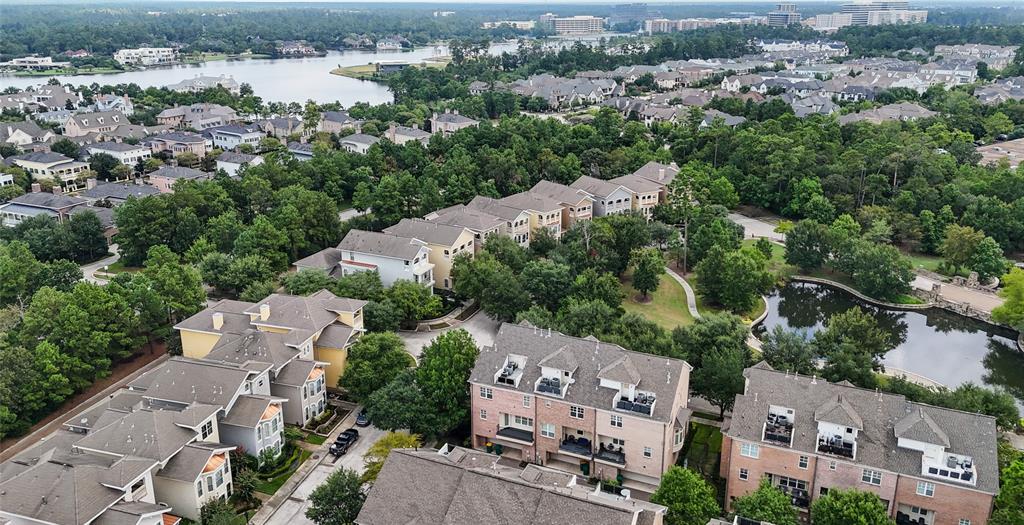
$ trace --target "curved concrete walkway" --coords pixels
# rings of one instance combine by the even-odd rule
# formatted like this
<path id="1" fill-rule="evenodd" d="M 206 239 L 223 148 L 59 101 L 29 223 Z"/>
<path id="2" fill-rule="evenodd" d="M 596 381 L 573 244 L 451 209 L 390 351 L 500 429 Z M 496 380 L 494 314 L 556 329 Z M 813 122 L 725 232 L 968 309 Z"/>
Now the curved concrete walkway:
<path id="1" fill-rule="evenodd" d="M 688 309 L 691 316 L 695 319 L 699 319 L 702 317 L 696 306 L 696 299 L 694 291 L 687 281 L 673 270 L 666 266 L 666 272 L 680 284 L 683 288 L 686 296 Z"/>

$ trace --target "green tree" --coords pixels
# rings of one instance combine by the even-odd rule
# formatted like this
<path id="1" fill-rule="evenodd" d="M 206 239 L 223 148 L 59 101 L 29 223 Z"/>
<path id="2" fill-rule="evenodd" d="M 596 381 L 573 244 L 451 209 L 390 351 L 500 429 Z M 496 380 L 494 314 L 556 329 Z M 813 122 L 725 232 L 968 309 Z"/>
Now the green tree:
<path id="1" fill-rule="evenodd" d="M 881 328 L 877 320 L 860 308 L 855 307 L 828 318 L 826 329 L 815 334 L 814 343 L 818 354 L 825 358 L 826 363 L 822 373 L 823 377 L 832 382 L 847 380 L 866 388 L 875 387 L 875 380 L 873 372 L 881 370 L 881 358 L 897 345 L 890 334 Z"/>
<path id="2" fill-rule="evenodd" d="M 660 283 L 660 278 L 665 272 L 665 264 L 663 256 L 659 250 L 652 248 L 634 250 L 631 256 L 630 263 L 633 267 L 632 282 L 634 288 L 641 292 L 642 296 L 646 298 L 649 292 L 656 290 Z"/>
<path id="3" fill-rule="evenodd" d="M 985 234 L 969 226 L 963 226 L 956 224 L 950 224 L 946 229 L 945 237 L 939 250 L 949 264 L 953 266 L 954 273 L 958 273 L 961 268 L 968 265 L 985 236 Z"/>
<path id="4" fill-rule="evenodd" d="M 308 269 L 300 269 L 293 273 L 286 274 L 282 280 L 285 289 L 289 294 L 306 296 L 323 289 L 330 289 L 335 281 L 322 270 L 314 268 Z"/>
<path id="5" fill-rule="evenodd" d="M 404 343 L 395 333 L 368 333 L 361 337 L 350 349 L 345 371 L 339 381 L 339 386 L 345 389 L 356 401 L 364 401 L 375 391 L 387 384 L 403 370 L 415 365 L 415 360 L 405 350 Z"/>
<path id="6" fill-rule="evenodd" d="M 107 243 L 99 217 L 94 213 L 75 213 L 66 221 L 65 226 L 71 238 L 73 256 L 76 262 L 91 262 L 107 254 Z"/>
<path id="7" fill-rule="evenodd" d="M 50 150 L 55 153 L 58 153 L 73 159 L 77 159 L 79 155 L 80 147 L 68 138 L 61 138 L 50 145 Z"/>
<path id="8" fill-rule="evenodd" d="M 518 273 L 523 271 L 530 258 L 528 252 L 514 240 L 510 237 L 505 235 L 490 235 L 485 241 L 482 249 L 492 255 L 495 259 L 508 267 L 514 272 Z"/>
<path id="9" fill-rule="evenodd" d="M 829 242 L 829 232 L 828 228 L 814 220 L 806 219 L 796 223 L 786 236 L 785 245 L 785 259 L 787 263 L 795 265 L 805 272 L 809 272 L 821 267 L 828 259 L 831 248 Z"/>
<path id="10" fill-rule="evenodd" d="M 741 348 L 717 348 L 705 353 L 702 359 L 701 367 L 693 371 L 691 384 L 693 391 L 721 410 L 719 415 L 724 417 L 724 413 L 732 408 L 736 395 L 744 392 L 744 383 L 743 370 L 750 364 L 749 351 L 745 346 Z"/>
<path id="11" fill-rule="evenodd" d="M 174 216 L 167 199 L 162 196 L 151 196 L 140 199 L 130 198 L 115 209 L 115 221 L 118 226 L 118 242 L 121 259 L 126 266 L 140 266 L 145 259 L 150 248 L 157 245 L 170 245 L 171 234 L 174 230 Z"/>
<path id="12" fill-rule="evenodd" d="M 363 482 L 372 483 L 376 480 L 387 458 L 393 449 L 417 448 L 423 445 L 420 436 L 406 432 L 389 432 L 372 444 L 364 456 L 364 460 L 366 469 L 362 477 Z"/>
<path id="13" fill-rule="evenodd" d="M 192 266 L 181 262 L 179 257 L 163 245 L 153 246 L 149 251 L 145 263 L 144 274 L 149 278 L 153 285 L 153 289 L 163 301 L 167 308 L 168 321 L 172 324 L 184 319 L 202 310 L 206 302 L 206 295 L 202 285 L 202 277 L 199 271 Z"/>
<path id="14" fill-rule="evenodd" d="M 218 499 L 213 499 L 204 504 L 200 510 L 200 525 L 230 525 L 237 522 L 238 518 L 231 504 L 224 500 Z"/>
<path id="15" fill-rule="evenodd" d="M 531 300 L 518 275 L 508 266 L 499 261 L 489 252 L 485 250 L 472 260 L 467 254 L 459 254 L 455 259 L 452 270 L 456 291 L 459 295 L 476 299 L 483 310 L 496 319 L 506 321 L 512 321 L 520 311 L 530 308 Z"/>
<path id="16" fill-rule="evenodd" d="M 673 465 L 662 477 L 659 486 L 650 498 L 650 502 L 666 506 L 668 510 L 664 520 L 667 525 L 705 525 L 712 518 L 720 515 L 721 510 L 718 504 L 714 488 L 696 473 L 688 469 Z"/>
<path id="17" fill-rule="evenodd" d="M 763 293 L 767 292 L 774 282 L 774 278 L 767 270 L 767 262 L 762 254 L 755 249 L 749 247 L 727 252 L 716 245 L 696 267 L 698 279 L 698 291 L 709 301 L 723 306 L 733 312 L 742 313 L 750 311 Z"/>
<path id="18" fill-rule="evenodd" d="M 977 246 L 969 261 L 968 266 L 971 270 L 977 273 L 980 282 L 987 283 L 992 279 L 1000 276 L 1004 274 L 1009 266 L 1009 261 L 1004 257 L 1002 248 L 992 237 L 986 236 Z"/>
<path id="19" fill-rule="evenodd" d="M 287 253 L 288 239 L 286 235 L 275 227 L 265 216 L 260 215 L 256 217 L 250 226 L 240 233 L 234 243 L 233 254 L 237 257 L 243 257 L 253 255 L 263 256 L 269 263 L 270 269 L 276 272 L 280 272 L 286 270 L 289 263 Z"/>
<path id="20" fill-rule="evenodd" d="M 304 133 L 312 134 L 319 126 L 321 119 L 321 112 L 319 107 L 314 101 L 310 100 L 305 104 L 302 116 L 302 128 Z"/>
<path id="21" fill-rule="evenodd" d="M 876 494 L 869 492 L 854 490 L 845 490 L 832 488 L 828 493 L 814 501 L 811 507 L 811 516 L 815 525 L 894 525 L 895 521 L 889 518 L 886 506 Z"/>
<path id="22" fill-rule="evenodd" d="M 798 512 L 792 505 L 789 497 L 771 484 L 767 479 L 762 479 L 757 490 L 737 498 L 732 505 L 735 514 L 748 519 L 780 525 L 798 525 Z"/>
<path id="23" fill-rule="evenodd" d="M 551 311 L 556 311 L 564 298 L 571 291 L 573 280 L 570 266 L 548 260 L 535 260 L 529 262 L 525 267 L 522 273 L 522 281 L 525 288 L 535 303 L 539 304 Z"/>
<path id="24" fill-rule="evenodd" d="M 1024 523 L 1024 458 L 1018 458 L 1001 469 L 1000 482 L 1000 491 L 995 500 L 995 510 L 988 522 L 993 525 L 1013 525 Z"/>
<path id="25" fill-rule="evenodd" d="M 692 263 L 699 263 L 713 248 L 718 247 L 726 251 L 739 249 L 742 241 L 742 233 L 727 218 L 714 218 L 708 222 L 697 226 L 688 244 Z"/>
<path id="26" fill-rule="evenodd" d="M 685 359 L 696 368 L 702 368 L 703 356 L 714 350 L 729 351 L 740 351 L 746 349 L 746 341 L 750 330 L 740 317 L 726 313 L 705 315 L 695 321 L 692 325 L 676 328 L 672 334 L 672 338 L 681 358 Z"/>
<path id="27" fill-rule="evenodd" d="M 992 319 L 1024 331 L 1024 270 L 1017 268 L 1012 268 L 1009 273 L 1002 277 L 999 295 L 1004 299 L 1004 303 L 992 311 Z M 0 259 L 0 268 L 2 268 L 2 259 Z"/>
<path id="28" fill-rule="evenodd" d="M 444 433 L 469 420 L 469 399 L 466 386 L 479 352 L 473 337 L 464 328 L 441 334 L 423 348 L 420 358 L 420 363 L 416 370 L 416 382 L 423 394 L 425 399 L 435 414 L 434 418 Z"/>
<path id="29" fill-rule="evenodd" d="M 908 294 L 911 290 L 910 284 L 914 278 L 913 266 L 909 259 L 901 254 L 896 247 L 885 244 L 874 244 L 862 241 L 856 245 L 854 252 L 852 274 L 853 279 L 858 289 L 868 295 L 882 300 L 897 301 L 901 295 Z"/>
<path id="30" fill-rule="evenodd" d="M 784 330 L 781 326 L 775 326 L 772 331 L 762 336 L 762 356 L 766 362 L 776 370 L 784 370 L 802 374 L 809 375 L 816 372 L 815 359 L 815 349 L 803 333 Z"/>
<path id="31" fill-rule="evenodd" d="M 332 473 L 323 483 L 313 490 L 309 497 L 310 504 L 305 513 L 306 517 L 318 525 L 353 525 L 366 499 L 366 494 L 363 489 L 363 481 L 358 473 L 350 469 L 342 468 Z"/>
<path id="32" fill-rule="evenodd" d="M 103 153 L 97 153 L 90 156 L 89 161 L 89 168 L 96 173 L 98 178 L 102 180 L 108 180 L 112 178 L 112 172 L 116 167 L 122 165 L 116 158 L 109 154 Z"/>
<path id="33" fill-rule="evenodd" d="M 571 286 L 570 296 L 580 301 L 599 300 L 603 302 L 613 309 L 619 309 L 624 298 L 624 294 L 617 278 L 609 273 L 599 273 L 592 268 L 588 268 L 576 276 Z"/>
<path id="34" fill-rule="evenodd" d="M 690 236 L 689 228 L 691 222 L 699 212 L 702 206 L 709 202 L 710 196 L 706 182 L 708 178 L 709 165 L 693 162 L 689 162 L 680 166 L 677 174 L 669 184 L 667 189 L 668 197 L 668 211 L 673 223 L 683 225 L 683 247 L 689 246 Z M 688 249 L 683 249 L 683 271 L 687 272 L 689 268 Z"/>
<path id="35" fill-rule="evenodd" d="M 410 326 L 420 320 L 433 318 L 441 312 L 441 300 L 439 296 L 434 294 L 429 287 L 407 280 L 400 279 L 394 282 L 385 292 L 386 297 L 401 314 L 403 322 Z"/>

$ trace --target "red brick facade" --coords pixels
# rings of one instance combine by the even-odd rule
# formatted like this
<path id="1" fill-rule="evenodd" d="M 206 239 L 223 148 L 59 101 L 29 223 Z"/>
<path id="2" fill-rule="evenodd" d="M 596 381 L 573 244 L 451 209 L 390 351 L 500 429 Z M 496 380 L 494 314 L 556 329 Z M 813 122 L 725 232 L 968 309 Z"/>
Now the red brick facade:
<path id="1" fill-rule="evenodd" d="M 843 488 L 874 492 L 889 504 L 890 516 L 895 517 L 902 504 L 932 511 L 931 525 L 961 525 L 961 519 L 969 520 L 970 525 L 985 525 L 991 511 L 993 496 L 976 490 L 942 483 L 935 479 L 913 477 L 873 467 L 866 467 L 835 458 L 772 446 L 762 442 L 758 443 L 758 459 L 741 455 L 741 442 L 726 436 L 723 441 L 720 475 L 727 480 L 725 501 L 728 510 L 734 499 L 755 490 L 761 478 L 769 474 L 805 481 L 812 501 L 822 495 L 822 489 Z M 934 495 L 929 497 L 916 494 L 919 480 L 934 484 Z M 878 485 L 865 482 L 863 478 L 865 468 L 881 472 L 881 479 Z M 807 456 L 807 469 L 800 468 L 800 456 Z M 740 469 L 746 469 L 747 480 L 740 479 Z"/>

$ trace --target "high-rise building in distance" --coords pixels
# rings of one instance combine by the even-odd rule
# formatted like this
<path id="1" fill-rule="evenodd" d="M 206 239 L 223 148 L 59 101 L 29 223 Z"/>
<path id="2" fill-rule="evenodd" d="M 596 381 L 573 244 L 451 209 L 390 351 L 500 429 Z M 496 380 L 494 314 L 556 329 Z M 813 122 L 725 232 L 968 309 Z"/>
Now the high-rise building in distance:
<path id="1" fill-rule="evenodd" d="M 801 14 L 796 11 L 796 5 L 793 3 L 778 3 L 774 11 L 768 12 L 768 25 L 774 27 L 784 27 L 793 24 L 799 24 L 801 20 Z"/>

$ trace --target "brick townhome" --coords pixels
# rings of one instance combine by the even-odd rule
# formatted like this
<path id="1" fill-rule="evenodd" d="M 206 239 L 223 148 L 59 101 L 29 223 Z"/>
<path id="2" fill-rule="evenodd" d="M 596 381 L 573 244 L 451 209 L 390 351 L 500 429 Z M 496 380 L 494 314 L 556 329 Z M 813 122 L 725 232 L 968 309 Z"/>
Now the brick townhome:
<path id="1" fill-rule="evenodd" d="M 991 417 L 910 402 L 902 396 L 858 388 L 847 382 L 833 384 L 817 378 L 776 371 L 763 362 L 745 371 L 746 382 L 745 393 L 738 396 L 722 447 L 721 476 L 726 479 L 726 503 L 755 489 L 763 476 L 787 492 L 804 515 L 812 502 L 832 488 L 855 489 L 877 493 L 899 524 L 942 525 L 981 525 L 987 522 L 998 486 L 995 419 Z"/>
<path id="2" fill-rule="evenodd" d="M 690 365 L 684 361 L 630 351 L 596 339 L 572 337 L 524 324 L 505 324 L 501 326 L 493 345 L 482 350 L 470 378 L 473 447 L 498 449 L 503 456 L 541 464 L 576 474 L 614 480 L 621 475 L 624 487 L 650 493 L 656 488 L 663 473 L 675 463 L 684 440 L 689 414 L 687 400 Z"/>

